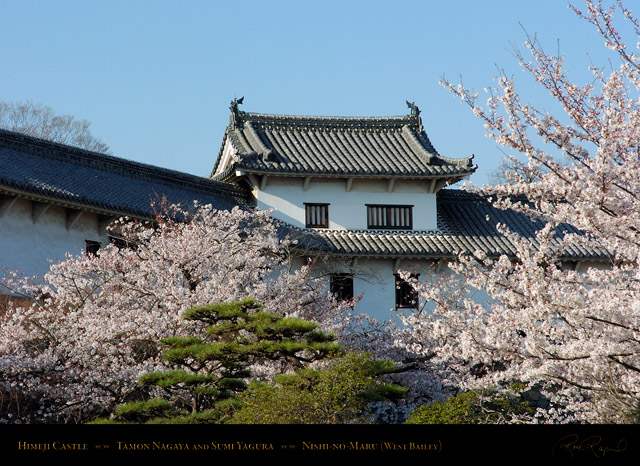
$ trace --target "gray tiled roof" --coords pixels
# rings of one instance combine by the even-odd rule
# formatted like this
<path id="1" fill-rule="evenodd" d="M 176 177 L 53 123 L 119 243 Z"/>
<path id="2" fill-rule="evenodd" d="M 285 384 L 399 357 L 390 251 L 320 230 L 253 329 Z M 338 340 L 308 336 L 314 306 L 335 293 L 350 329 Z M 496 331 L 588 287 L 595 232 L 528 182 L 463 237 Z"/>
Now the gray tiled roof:
<path id="1" fill-rule="evenodd" d="M 90 210 L 108 215 L 126 215 L 149 218 L 154 216 L 150 202 L 164 195 L 169 202 L 190 206 L 194 200 L 213 205 L 219 209 L 230 209 L 247 201 L 245 192 L 236 186 L 218 181 L 65 146 L 7 131 L 0 130 L 0 194 L 10 194 Z M 482 250 L 492 257 L 502 254 L 513 255 L 516 250 L 507 238 L 497 231 L 496 226 L 500 222 L 523 236 L 533 239 L 543 224 L 515 211 L 495 209 L 488 200 L 476 194 L 445 188 L 437 194 L 438 231 L 387 231 L 303 230 L 283 225 L 286 232 L 300 241 L 300 247 L 333 255 L 356 257 L 452 258 L 462 251 Z M 565 257 L 570 260 L 603 259 L 607 257 L 606 251 L 595 247 L 588 249 L 576 247 L 566 251 Z M 565 230 L 576 232 L 574 228 L 566 226 Z"/>
<path id="2" fill-rule="evenodd" d="M 340 256 L 359 257 L 378 257 L 435 259 L 440 258 L 456 258 L 460 252 L 474 252 L 479 250 L 492 257 L 503 255 L 515 256 L 515 248 L 508 238 L 498 232 L 496 225 L 500 223 L 522 236 L 535 242 L 535 233 L 544 226 L 541 221 L 534 221 L 524 214 L 511 210 L 503 210 L 493 207 L 487 199 L 477 194 L 453 189 L 443 189 L 438 194 L 437 206 L 438 212 L 438 231 L 382 231 L 362 230 L 358 231 L 338 230 L 307 230 L 289 231 L 290 236 L 298 240 L 301 248 Z M 580 247 L 573 247 L 565 251 L 562 257 L 567 260 L 606 260 L 608 256 L 604 249 L 595 246 L 588 249 Z M 563 224 L 562 231 L 578 233 L 577 229 Z"/>
<path id="3" fill-rule="evenodd" d="M 367 176 L 436 178 L 451 178 L 455 181 L 474 172 L 477 167 L 472 164 L 472 157 L 457 159 L 442 157 L 433 146 L 423 129 L 418 110 L 410 115 L 393 117 L 332 117 L 271 115 L 242 112 L 232 108 L 231 122 L 226 131 L 225 140 L 230 140 L 237 152 L 235 164 L 223 173 L 217 173 L 222 153 L 222 148 L 213 171 L 215 179 L 224 179 L 237 170 L 256 173 L 307 176 Z"/>
<path id="4" fill-rule="evenodd" d="M 130 161 L 102 154 L 90 152 L 0 129 L 0 193 L 17 195 L 95 211 L 99 213 L 125 215 L 147 218 L 153 218 L 151 202 L 163 196 L 171 203 L 179 203 L 185 206 L 192 205 L 194 200 L 213 205 L 219 209 L 229 209 L 244 201 L 245 193 L 235 186 L 201 177 Z"/>

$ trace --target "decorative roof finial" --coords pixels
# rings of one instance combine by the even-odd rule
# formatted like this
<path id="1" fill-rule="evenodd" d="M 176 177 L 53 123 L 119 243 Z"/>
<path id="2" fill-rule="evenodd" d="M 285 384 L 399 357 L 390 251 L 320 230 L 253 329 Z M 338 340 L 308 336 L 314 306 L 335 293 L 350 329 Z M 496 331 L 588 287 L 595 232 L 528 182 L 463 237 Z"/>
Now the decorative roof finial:
<path id="1" fill-rule="evenodd" d="M 413 102 L 406 101 L 408 107 L 411 108 L 411 115 L 414 116 L 419 116 L 420 112 L 420 111 L 417 105 Z"/>
<path id="2" fill-rule="evenodd" d="M 230 108 L 231 112 L 230 121 L 231 126 L 234 128 L 238 127 L 238 123 L 240 123 L 240 113 L 238 106 L 243 103 L 244 96 L 239 99 L 235 98 L 231 101 Z"/>
<path id="3" fill-rule="evenodd" d="M 420 116 L 420 111 L 417 105 L 413 102 L 406 101 L 407 105 L 411 110 L 411 116 L 412 116 L 417 119 L 418 127 L 418 131 L 422 132 L 423 128 L 422 123 Z"/>

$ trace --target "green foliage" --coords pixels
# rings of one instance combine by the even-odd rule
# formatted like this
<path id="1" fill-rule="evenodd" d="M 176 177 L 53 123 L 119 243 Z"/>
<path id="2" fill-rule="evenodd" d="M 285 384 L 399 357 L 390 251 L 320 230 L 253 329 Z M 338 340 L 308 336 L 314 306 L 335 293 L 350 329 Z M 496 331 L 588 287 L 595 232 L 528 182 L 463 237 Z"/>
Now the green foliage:
<path id="1" fill-rule="evenodd" d="M 126 404 L 116 409 L 116 414 L 128 417 L 139 413 L 152 416 L 163 415 L 169 412 L 173 413 L 175 410 L 173 406 L 167 401 L 162 399 L 154 399 L 146 402 L 135 402 Z"/>
<path id="2" fill-rule="evenodd" d="M 218 303 L 206 306 L 197 306 L 185 312 L 182 317 L 188 320 L 197 320 L 209 324 L 206 330 L 211 337 L 212 341 L 203 341 L 195 338 L 183 339 L 167 339 L 163 341 L 169 348 L 162 356 L 168 363 L 184 365 L 188 361 L 203 365 L 215 360 L 234 361 L 244 363 L 251 360 L 277 359 L 287 356 L 302 361 L 310 361 L 336 354 L 341 351 L 333 336 L 317 329 L 317 324 L 294 318 L 284 318 L 260 310 L 260 305 L 250 298 L 242 301 L 230 303 Z"/>
<path id="3" fill-rule="evenodd" d="M 451 397 L 444 401 L 421 406 L 414 411 L 406 422 L 408 424 L 483 424 L 504 423 L 518 418 L 532 415 L 534 410 L 528 402 L 522 400 L 517 392 L 504 395 L 498 395 L 489 391 L 469 391 Z M 514 385 L 516 389 L 520 390 Z"/>
<path id="4" fill-rule="evenodd" d="M 139 380 L 140 385 L 154 385 L 165 388 L 181 384 L 186 386 L 210 383 L 214 383 L 218 381 L 219 377 L 208 374 L 195 374 L 182 370 L 173 370 L 171 371 L 150 373 L 142 376 Z"/>
<path id="5" fill-rule="evenodd" d="M 160 388 L 164 398 L 127 404 L 118 408 L 112 417 L 114 421 L 128 423 L 203 423 L 224 422 L 241 405 L 236 396 L 247 389 L 247 380 L 251 375 L 248 367 L 266 361 L 275 361 L 285 363 L 294 368 L 303 367 L 306 363 L 342 354 L 342 348 L 334 341 L 335 337 L 319 330 L 317 324 L 294 318 L 285 318 L 261 311 L 259 304 L 250 298 L 239 302 L 219 303 L 191 308 L 182 315 L 184 319 L 201 322 L 206 325 L 205 337 L 188 336 L 167 338 L 162 341 L 165 348 L 161 358 L 174 369 L 146 374 L 139 379 L 139 384 L 147 389 Z"/>
<path id="6" fill-rule="evenodd" d="M 392 362 L 372 360 L 368 354 L 350 353 L 342 357 L 333 360 L 325 367 L 318 369 L 303 369 L 291 374 L 282 374 L 276 377 L 275 385 L 255 382 L 239 397 L 243 403 L 242 408 L 234 413 L 231 423 L 254 424 L 330 424 L 367 422 L 366 406 L 368 402 L 401 398 L 407 392 L 404 388 L 381 382 L 380 376 L 393 370 Z"/>
<path id="7" fill-rule="evenodd" d="M 134 423 L 140 423 L 152 418 L 168 418 L 178 416 L 179 412 L 170 402 L 163 399 L 153 399 L 146 401 L 142 401 L 127 403 L 116 408 L 114 419 L 98 419 L 90 423 L 92 424 Z"/>

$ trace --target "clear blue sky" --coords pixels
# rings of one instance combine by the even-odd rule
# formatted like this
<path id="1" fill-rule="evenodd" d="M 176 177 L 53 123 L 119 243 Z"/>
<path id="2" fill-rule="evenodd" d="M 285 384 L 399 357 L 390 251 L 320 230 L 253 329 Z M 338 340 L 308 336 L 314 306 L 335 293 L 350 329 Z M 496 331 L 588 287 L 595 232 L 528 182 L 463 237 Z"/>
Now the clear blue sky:
<path id="1" fill-rule="evenodd" d="M 526 39 L 520 23 L 531 33 L 536 33 L 550 52 L 555 52 L 558 40 L 570 72 L 583 77 L 590 58 L 598 62 L 604 50 L 594 28 L 574 15 L 563 0 L 362 1 L 352 0 L 294 1 L 98 0 L 0 0 L 2 14 L 0 32 L 0 101 L 31 100 L 92 122 L 92 133 L 109 145 L 114 155 L 204 176 L 212 170 L 229 116 L 229 102 L 235 97 L 246 97 L 241 110 L 263 113 L 350 116 L 382 116 L 407 114 L 406 99 L 419 105 L 427 133 L 442 156 L 464 157 L 475 153 L 479 169 L 472 181 L 481 185 L 504 156 L 492 140 L 485 138 L 482 124 L 437 82 L 442 75 L 480 91 L 491 84 L 499 66 L 521 83 L 522 93 L 537 102 L 545 99 L 519 69 L 510 44 L 521 45 Z"/>

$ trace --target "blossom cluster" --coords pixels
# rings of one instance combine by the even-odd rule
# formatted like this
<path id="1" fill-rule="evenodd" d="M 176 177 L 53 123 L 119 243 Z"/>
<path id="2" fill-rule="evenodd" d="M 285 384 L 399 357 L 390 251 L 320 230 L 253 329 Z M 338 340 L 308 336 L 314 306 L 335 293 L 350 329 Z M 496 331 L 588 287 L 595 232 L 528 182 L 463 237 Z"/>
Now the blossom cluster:
<path id="1" fill-rule="evenodd" d="M 510 173 L 511 183 L 477 189 L 494 199 L 497 207 L 515 209 L 545 222 L 545 226 L 532 239 L 501 229 L 516 247 L 514 255 L 490 258 L 481 252 L 471 251 L 450 267 L 454 272 L 433 283 L 415 283 L 424 301 L 434 302 L 434 310 L 405 317 L 407 337 L 403 343 L 435 355 L 433 361 L 455 370 L 458 385 L 465 387 L 486 386 L 498 389 L 518 380 L 545 394 L 557 409 L 540 412 L 540 421 L 629 422 L 635 418 L 640 396 L 640 56 L 629 51 L 613 24 L 618 10 L 640 39 L 640 26 L 620 1 L 607 9 L 602 2 L 588 1 L 585 14 L 572 6 L 576 14 L 596 26 L 607 46 L 618 55 L 620 66 L 609 73 L 593 68 L 594 82 L 580 86 L 569 81 L 561 56 L 546 55 L 537 39 L 530 37 L 526 45 L 533 59 L 528 62 L 518 53 L 522 67 L 560 103 L 565 114 L 558 118 L 522 101 L 511 78 L 499 77 L 497 89 L 490 90 L 486 108 L 477 103 L 478 94 L 448 82 L 442 83 L 466 103 L 484 123 L 488 135 L 504 147 L 527 158 L 518 169 Z M 487 296 L 483 301 L 469 295 L 475 290 L 484 290 Z M 577 228 L 581 233 L 567 233 L 567 224 Z M 565 162 L 557 162 L 559 153 Z"/>
<path id="2" fill-rule="evenodd" d="M 93 415 L 106 412 L 136 394 L 136 382 L 141 374 L 163 369 L 158 343 L 165 337 L 197 333 L 198 329 L 180 317 L 183 311 L 197 305 L 238 300 L 251 297 L 261 302 L 264 309 L 282 315 L 329 321 L 343 309 L 329 294 L 324 284 L 314 280 L 307 266 L 289 274 L 287 264 L 290 259 L 290 241 L 278 237 L 276 225 L 267 212 L 241 210 L 219 211 L 208 205 L 195 205 L 191 212 L 174 207 L 152 223 L 136 222 L 121 219 L 112 230 L 122 238 L 121 246 L 109 245 L 95 255 L 87 254 L 53 264 L 41 283 L 34 283 L 17 276 L 5 284 L 15 292 L 30 297 L 30 305 L 12 305 L 0 318 L 0 393 L 6 394 L 2 401 L 4 422 L 80 422 Z"/>

